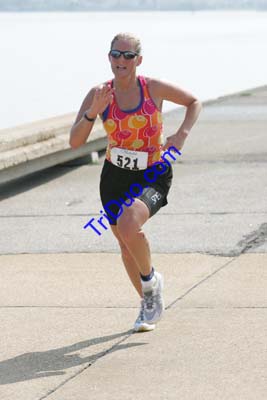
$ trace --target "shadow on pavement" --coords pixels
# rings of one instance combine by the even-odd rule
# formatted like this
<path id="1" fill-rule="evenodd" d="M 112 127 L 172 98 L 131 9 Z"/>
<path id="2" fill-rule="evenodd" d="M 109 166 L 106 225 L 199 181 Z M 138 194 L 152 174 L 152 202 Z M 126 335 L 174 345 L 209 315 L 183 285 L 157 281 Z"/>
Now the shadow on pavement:
<path id="1" fill-rule="evenodd" d="M 146 343 L 113 344 L 110 348 L 86 357 L 81 357 L 79 353 L 69 354 L 91 346 L 110 341 L 124 336 L 128 337 L 132 332 L 132 330 L 83 341 L 72 345 L 56 349 L 40 352 L 25 353 L 13 358 L 0 362 L 0 384 L 2 385 L 50 376 L 65 375 L 66 373 L 66 369 L 85 364 L 89 367 L 93 363 L 99 358 L 116 351 L 146 344 Z"/>

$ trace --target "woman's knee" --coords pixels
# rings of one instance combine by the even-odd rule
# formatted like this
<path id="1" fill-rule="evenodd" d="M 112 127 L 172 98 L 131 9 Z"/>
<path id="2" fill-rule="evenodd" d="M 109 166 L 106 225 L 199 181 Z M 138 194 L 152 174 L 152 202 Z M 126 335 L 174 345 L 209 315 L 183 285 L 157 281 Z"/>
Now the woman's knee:
<path id="1" fill-rule="evenodd" d="M 117 227 L 119 234 L 123 241 L 128 241 L 128 239 L 132 238 L 140 229 L 141 228 L 140 224 L 137 219 L 135 213 L 130 209 L 126 209 L 122 215 L 119 218 L 117 222 Z"/>

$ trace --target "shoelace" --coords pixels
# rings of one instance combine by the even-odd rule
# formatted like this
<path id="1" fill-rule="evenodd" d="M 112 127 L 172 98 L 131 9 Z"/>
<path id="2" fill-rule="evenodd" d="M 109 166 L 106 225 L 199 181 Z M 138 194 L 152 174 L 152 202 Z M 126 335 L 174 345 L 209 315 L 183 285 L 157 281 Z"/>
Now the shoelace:
<path id="1" fill-rule="evenodd" d="M 141 302 L 141 307 L 137 320 L 140 321 L 144 321 L 144 301 Z"/>
<path id="2" fill-rule="evenodd" d="M 148 310 L 152 310 L 153 309 L 155 300 L 157 295 L 153 295 L 152 293 L 154 292 L 150 291 L 144 294 L 144 307 L 148 309 Z"/>
<path id="3" fill-rule="evenodd" d="M 153 294 L 155 295 L 151 294 L 154 292 L 149 292 L 146 294 L 144 294 L 144 303 L 145 303 L 144 307 L 149 310 L 151 310 L 156 306 L 154 305 L 161 302 L 161 297 L 159 293 Z"/>

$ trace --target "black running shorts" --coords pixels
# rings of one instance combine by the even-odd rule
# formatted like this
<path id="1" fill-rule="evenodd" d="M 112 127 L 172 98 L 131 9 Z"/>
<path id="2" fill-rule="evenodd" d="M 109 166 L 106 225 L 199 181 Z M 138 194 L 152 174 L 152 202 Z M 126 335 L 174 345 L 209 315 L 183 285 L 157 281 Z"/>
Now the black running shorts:
<path id="1" fill-rule="evenodd" d="M 111 225 L 115 225 L 118 218 L 122 213 L 125 207 L 129 207 L 133 204 L 136 197 L 146 204 L 150 213 L 150 217 L 154 215 L 159 209 L 167 204 L 167 197 L 172 181 L 172 167 L 170 163 L 157 163 L 145 170 L 135 171 L 121 168 L 114 165 L 106 159 L 101 173 L 100 186 L 100 193 L 102 204 Z"/>

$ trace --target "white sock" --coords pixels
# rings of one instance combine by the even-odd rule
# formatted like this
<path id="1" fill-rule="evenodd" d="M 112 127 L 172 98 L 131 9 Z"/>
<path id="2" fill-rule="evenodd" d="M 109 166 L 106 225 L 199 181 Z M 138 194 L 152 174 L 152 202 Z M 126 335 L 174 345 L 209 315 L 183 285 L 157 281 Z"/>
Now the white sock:
<path id="1" fill-rule="evenodd" d="M 152 287 L 156 281 L 156 277 L 154 273 L 154 276 L 148 281 L 142 281 L 141 279 L 142 288 L 145 290 Z"/>

